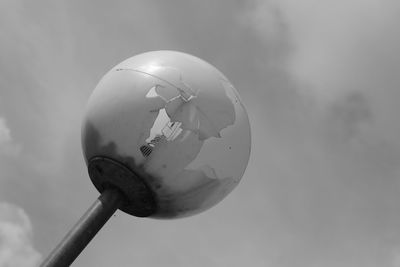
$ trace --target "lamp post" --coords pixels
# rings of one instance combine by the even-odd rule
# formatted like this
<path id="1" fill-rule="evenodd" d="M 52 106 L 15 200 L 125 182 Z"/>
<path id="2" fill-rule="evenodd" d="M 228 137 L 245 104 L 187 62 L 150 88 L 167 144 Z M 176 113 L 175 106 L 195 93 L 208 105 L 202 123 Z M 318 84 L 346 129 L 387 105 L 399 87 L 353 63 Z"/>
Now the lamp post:
<path id="1" fill-rule="evenodd" d="M 90 178 L 96 188 L 100 192 L 100 196 L 43 263 L 43 267 L 58 266 L 69 266 L 117 209 L 138 217 L 162 218 L 170 219 L 188 216 L 204 211 L 218 203 L 235 188 L 242 177 L 249 159 L 251 143 L 249 122 L 246 111 L 237 92 L 227 78 L 212 65 L 196 57 L 183 53 L 172 51 L 154 51 L 137 55 L 122 62 L 110 70 L 101 80 L 90 97 L 82 126 L 82 147 Z"/>
<path id="2" fill-rule="evenodd" d="M 67 234 L 64 238 L 42 264 L 42 266 L 54 267 L 69 266 L 76 258 L 106 222 L 114 213 L 119 207 L 123 197 L 119 191 L 115 189 L 110 189 L 104 191 L 81 218 L 77 223 Z"/>

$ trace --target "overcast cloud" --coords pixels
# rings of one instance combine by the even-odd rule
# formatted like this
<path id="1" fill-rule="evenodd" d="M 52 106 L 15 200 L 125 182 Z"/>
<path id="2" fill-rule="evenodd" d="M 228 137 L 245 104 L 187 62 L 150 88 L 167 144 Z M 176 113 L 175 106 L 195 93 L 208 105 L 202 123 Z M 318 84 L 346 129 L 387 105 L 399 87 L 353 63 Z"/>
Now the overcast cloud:
<path id="1" fill-rule="evenodd" d="M 32 228 L 31 223 L 26 213 L 20 208 L 7 203 L 0 203 L 0 266 L 20 267 L 35 266 L 39 264 L 41 259 L 40 255 L 32 246 Z"/>
<path id="2" fill-rule="evenodd" d="M 400 4 L 393 0 L 349 0 L 323 1 L 311 0 L 227 1 L 49 1 L 0 0 L 0 203 L 0 212 L 0 267 L 6 266 L 6 260 L 22 260 L 15 266 L 32 267 L 51 250 L 98 195 L 87 175 L 80 147 L 80 123 L 87 99 L 100 78 L 113 66 L 126 58 L 148 50 L 169 49 L 191 53 L 210 62 L 227 75 L 242 96 L 251 120 L 253 147 L 249 165 L 241 183 L 223 202 L 205 213 L 185 219 L 166 221 L 133 218 L 119 211 L 76 261 L 75 266 L 229 266 L 308 267 L 312 266 L 337 267 L 400 267 L 400 186 L 399 182 L 400 138 L 400 83 L 399 79 L 400 65 Z"/>

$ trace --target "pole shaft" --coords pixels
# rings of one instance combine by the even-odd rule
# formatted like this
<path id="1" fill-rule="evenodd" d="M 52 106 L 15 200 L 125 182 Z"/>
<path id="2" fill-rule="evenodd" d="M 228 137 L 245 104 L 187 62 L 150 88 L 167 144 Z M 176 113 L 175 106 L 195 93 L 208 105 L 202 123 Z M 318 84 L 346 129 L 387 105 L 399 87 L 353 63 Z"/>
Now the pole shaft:
<path id="1" fill-rule="evenodd" d="M 106 189 L 92 205 L 58 245 L 41 265 L 41 267 L 57 267 L 70 266 L 76 258 L 108 220 L 120 206 L 123 200 L 123 195 L 116 189 Z"/>

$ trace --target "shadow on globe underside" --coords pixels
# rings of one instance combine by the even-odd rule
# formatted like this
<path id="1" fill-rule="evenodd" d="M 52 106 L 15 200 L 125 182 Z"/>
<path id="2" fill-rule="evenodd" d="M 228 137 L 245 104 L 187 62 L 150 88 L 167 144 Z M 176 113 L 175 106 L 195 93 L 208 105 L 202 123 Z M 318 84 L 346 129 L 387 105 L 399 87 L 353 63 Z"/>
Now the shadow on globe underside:
<path id="1" fill-rule="evenodd" d="M 138 177 L 149 191 L 152 199 L 143 202 L 150 203 L 153 207 L 147 207 L 147 213 L 136 212 L 131 209 L 140 210 L 143 200 L 136 197 L 136 200 L 141 204 L 130 203 L 120 209 L 132 215 L 141 217 L 170 218 L 186 217 L 205 210 L 219 202 L 219 200 L 215 201 L 215 197 L 221 199 L 232 191 L 237 182 L 230 178 L 216 179 L 208 177 L 202 171 L 196 170 L 182 170 L 183 177 L 201 174 L 201 179 L 192 189 L 185 191 L 174 190 L 163 184 L 163 178 L 151 175 L 144 170 L 143 164 L 136 164 L 135 158 L 128 156 L 124 156 L 119 153 L 116 143 L 111 141 L 105 144 L 99 130 L 90 122 L 86 122 L 82 132 L 82 142 L 85 159 L 88 166 L 94 158 L 107 158 L 116 161 L 134 174 L 133 176 Z M 105 185 L 99 185 L 99 180 L 95 176 L 89 172 L 89 176 L 99 192 L 104 190 Z M 137 184 L 131 182 L 130 178 L 125 178 L 127 187 L 135 187 Z M 126 196 L 127 198 L 134 201 L 136 196 Z M 136 194 L 141 194 L 133 188 L 130 192 Z M 134 205 L 130 208 L 129 209 L 129 205 Z M 140 198 L 144 195 L 139 195 Z"/>

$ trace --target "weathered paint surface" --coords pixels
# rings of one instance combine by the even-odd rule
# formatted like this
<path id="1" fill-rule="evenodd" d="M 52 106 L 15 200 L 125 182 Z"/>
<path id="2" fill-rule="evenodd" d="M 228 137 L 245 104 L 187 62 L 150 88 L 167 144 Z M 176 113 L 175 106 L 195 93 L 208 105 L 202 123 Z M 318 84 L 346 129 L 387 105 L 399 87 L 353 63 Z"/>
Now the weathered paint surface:
<path id="1" fill-rule="evenodd" d="M 181 53 L 169 51 L 157 51 L 139 55 L 122 62 L 107 73 L 95 89 L 89 101 L 82 132 L 83 151 L 88 164 L 92 158 L 101 156 L 111 158 L 125 165 L 137 174 L 152 191 L 158 205 L 152 217 L 169 218 L 186 216 L 200 212 L 213 206 L 225 197 L 237 184 L 241 178 L 247 165 L 250 151 L 250 129 L 247 114 L 236 91 L 226 78 L 214 67 L 195 57 Z"/>

